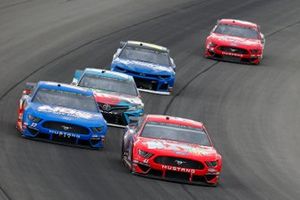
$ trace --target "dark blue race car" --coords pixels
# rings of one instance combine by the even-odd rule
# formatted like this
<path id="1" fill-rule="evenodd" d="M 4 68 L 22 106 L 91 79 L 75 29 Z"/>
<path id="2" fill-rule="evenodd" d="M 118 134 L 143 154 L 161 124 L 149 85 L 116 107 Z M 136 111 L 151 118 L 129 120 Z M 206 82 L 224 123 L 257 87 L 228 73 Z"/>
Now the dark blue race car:
<path id="1" fill-rule="evenodd" d="M 21 132 L 24 137 L 38 139 L 48 140 L 60 143 L 85 146 L 97 149 L 102 147 L 107 130 L 107 125 L 97 105 L 91 90 L 81 88 L 64 84 L 49 82 L 39 82 L 36 84 L 29 84 L 26 90 L 24 90 L 20 102 L 18 114 L 17 129 Z"/>
<path id="2" fill-rule="evenodd" d="M 170 57 L 168 49 L 164 47 L 152 44 L 142 42 L 134 41 L 129 41 L 125 42 L 121 42 L 119 48 L 114 55 L 110 70 L 125 73 L 133 77 L 139 90 L 153 93 L 162 94 L 170 94 L 173 90 L 175 79 L 175 69 L 176 67 L 172 58 Z"/>

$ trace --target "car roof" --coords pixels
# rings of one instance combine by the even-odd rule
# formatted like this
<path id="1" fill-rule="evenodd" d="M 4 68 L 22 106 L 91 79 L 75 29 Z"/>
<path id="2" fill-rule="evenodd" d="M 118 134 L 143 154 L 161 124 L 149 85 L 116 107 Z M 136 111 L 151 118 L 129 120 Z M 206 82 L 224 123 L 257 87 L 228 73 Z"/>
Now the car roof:
<path id="1" fill-rule="evenodd" d="M 169 124 L 173 124 L 181 126 L 185 126 L 195 128 L 201 128 L 201 130 L 204 126 L 203 123 L 196 121 L 188 119 L 177 117 L 170 116 L 164 115 L 147 115 L 146 118 L 146 122 L 153 122 Z"/>
<path id="2" fill-rule="evenodd" d="M 127 41 L 128 46 L 129 45 L 136 46 L 142 46 L 146 48 L 152 49 L 165 52 L 169 52 L 169 50 L 165 47 L 158 45 L 144 42 L 138 41 Z"/>
<path id="3" fill-rule="evenodd" d="M 109 70 L 93 68 L 86 68 L 84 71 L 85 74 L 91 74 L 108 78 L 116 79 L 117 80 L 130 81 L 134 81 L 132 76 L 123 73 L 111 71 Z"/>
<path id="4" fill-rule="evenodd" d="M 55 82 L 45 81 L 39 81 L 37 85 L 39 89 L 40 88 L 43 88 L 53 90 L 63 91 L 75 93 L 84 95 L 89 96 L 93 96 L 93 94 L 92 90 L 75 86 L 74 86 L 67 84 Z"/>
<path id="5" fill-rule="evenodd" d="M 221 22 L 221 24 L 225 24 L 236 25 L 244 26 L 252 28 L 254 28 L 258 29 L 258 25 L 254 23 L 247 21 L 232 19 L 222 19 L 218 21 L 219 25 Z"/>

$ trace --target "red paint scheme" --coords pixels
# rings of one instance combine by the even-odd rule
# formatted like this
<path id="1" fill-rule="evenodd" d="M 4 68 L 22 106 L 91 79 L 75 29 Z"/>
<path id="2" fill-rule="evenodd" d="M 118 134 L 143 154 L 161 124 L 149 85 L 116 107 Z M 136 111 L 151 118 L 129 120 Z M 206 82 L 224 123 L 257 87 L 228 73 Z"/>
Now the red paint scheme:
<path id="1" fill-rule="evenodd" d="M 121 102 L 122 99 L 121 99 L 120 95 L 114 95 L 106 93 L 94 92 L 94 97 L 95 95 L 96 102 L 106 104 L 112 105 L 116 105 Z"/>
<path id="2" fill-rule="evenodd" d="M 26 107 L 25 103 L 24 98 L 26 95 L 30 95 L 31 91 L 32 93 L 31 89 L 27 89 L 23 90 L 21 99 L 19 100 L 19 104 L 17 112 L 18 116 L 16 124 L 16 127 L 18 131 L 22 131 L 23 127 L 21 126 L 23 126 L 22 121 L 24 109 Z"/>
<path id="3" fill-rule="evenodd" d="M 206 39 L 205 50 L 204 56 L 209 58 L 232 61 L 243 62 L 253 64 L 259 64 L 263 58 L 263 54 L 265 41 L 263 34 L 260 31 L 260 27 L 256 24 L 250 22 L 238 20 L 230 19 L 221 19 L 214 28 L 211 33 Z M 226 35 L 217 33 L 214 33 L 214 31 L 219 24 L 224 24 L 228 25 L 239 26 L 253 29 L 257 31 L 259 36 L 257 39 L 245 38 L 233 36 Z M 236 53 L 235 50 L 230 50 L 237 48 L 241 49 L 243 52 Z M 229 47 L 225 50 L 220 47 Z"/>
<path id="4" fill-rule="evenodd" d="M 169 117 L 161 115 L 146 115 L 139 124 L 135 133 L 132 129 L 128 129 L 124 136 L 122 148 L 122 159 L 124 163 L 133 173 L 151 177 L 174 181 L 185 182 L 195 184 L 201 184 L 205 183 L 213 186 L 217 185 L 222 167 L 222 157 L 215 149 L 210 140 L 211 146 L 203 146 L 196 144 L 192 144 L 170 140 L 147 138 L 140 136 L 144 126 L 147 122 L 156 122 L 170 124 L 176 124 L 176 125 L 202 129 L 207 133 L 206 129 L 202 123 L 186 119 L 174 117 Z M 187 167 L 189 168 L 179 167 L 183 164 L 174 165 L 175 162 L 182 162 L 180 160 L 196 162 L 202 167 L 197 168 Z M 159 156 L 170 157 L 175 160 L 172 165 L 160 164 L 154 160 Z M 150 158 L 144 157 L 139 154 L 140 150 L 153 154 Z M 207 161 L 217 161 L 217 165 L 212 167 L 208 167 Z M 127 145 L 129 150 L 126 153 Z"/>

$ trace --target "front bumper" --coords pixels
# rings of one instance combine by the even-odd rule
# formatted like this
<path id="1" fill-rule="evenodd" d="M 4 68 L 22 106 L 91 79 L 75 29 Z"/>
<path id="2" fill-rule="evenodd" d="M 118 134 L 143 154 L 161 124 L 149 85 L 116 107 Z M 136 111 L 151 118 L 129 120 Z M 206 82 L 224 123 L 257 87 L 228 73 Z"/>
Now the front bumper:
<path id="1" fill-rule="evenodd" d="M 37 123 L 39 124 L 24 122 L 26 123 L 23 123 L 21 132 L 24 137 L 32 139 L 42 140 L 55 143 L 74 146 L 87 147 L 95 149 L 103 148 L 105 136 L 108 127 L 104 127 L 101 132 L 100 132 L 96 134 L 91 132 L 88 134 L 82 134 L 72 133 L 61 131 L 44 128 L 41 124 L 44 122 Z"/>
<path id="2" fill-rule="evenodd" d="M 158 164 L 152 161 L 152 159 L 149 160 L 141 158 L 133 159 L 132 168 L 132 173 L 143 176 L 153 178 L 159 179 L 176 182 L 192 184 L 200 185 L 204 184 L 214 186 L 218 184 L 220 173 L 220 169 L 209 169 L 206 167 L 202 169 L 180 168 L 182 167 L 166 165 Z"/>
<path id="3" fill-rule="evenodd" d="M 233 62 L 241 63 L 254 64 L 259 64 L 262 59 L 262 54 L 260 53 L 252 54 L 248 52 L 249 53 L 238 53 L 223 51 L 218 48 L 220 47 L 206 47 L 205 53 L 205 57 L 211 58 L 213 59 L 226 61 Z M 247 50 L 244 51 L 247 52 Z"/>

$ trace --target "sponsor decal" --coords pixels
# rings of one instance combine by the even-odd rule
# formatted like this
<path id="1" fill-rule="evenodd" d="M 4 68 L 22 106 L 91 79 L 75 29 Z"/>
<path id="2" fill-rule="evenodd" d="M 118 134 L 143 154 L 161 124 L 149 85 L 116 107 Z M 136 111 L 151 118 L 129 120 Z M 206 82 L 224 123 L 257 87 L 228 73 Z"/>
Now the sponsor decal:
<path id="1" fill-rule="evenodd" d="M 186 163 L 186 161 L 180 160 L 175 160 L 174 162 L 179 166 L 185 163 Z"/>
<path id="2" fill-rule="evenodd" d="M 208 155 L 208 154 L 207 150 L 200 148 L 190 148 L 189 151 L 190 153 L 200 155 Z"/>
<path id="3" fill-rule="evenodd" d="M 53 107 L 46 105 L 42 106 L 41 106 L 36 109 L 40 112 L 53 113 L 53 114 L 64 115 L 71 117 L 79 118 L 90 119 L 96 116 L 87 112 L 79 111 L 72 109 L 61 107 Z"/>
<path id="4" fill-rule="evenodd" d="M 195 173 L 195 169 L 184 168 L 175 166 L 162 165 L 162 167 L 161 165 L 162 169 L 167 170 L 179 172 L 183 172 L 190 173 L 194 174 Z"/>
<path id="5" fill-rule="evenodd" d="M 108 104 L 104 104 L 102 107 L 103 110 L 106 111 L 110 111 L 111 110 L 111 106 Z"/>
<path id="6" fill-rule="evenodd" d="M 63 125 L 60 127 L 62 127 L 64 131 L 68 131 L 72 129 L 72 127 L 67 126 Z"/>
<path id="7" fill-rule="evenodd" d="M 185 155 L 189 153 L 187 152 L 179 151 L 175 151 L 175 154 L 180 155 Z"/>
<path id="8" fill-rule="evenodd" d="M 162 150 L 160 149 L 170 150 L 179 155 L 185 155 L 189 153 L 199 155 L 205 155 L 209 154 L 208 150 L 206 149 L 191 145 L 175 143 L 172 143 L 164 141 L 147 141 L 146 144 L 148 148 L 149 149 L 153 149 Z"/>
<path id="9" fill-rule="evenodd" d="M 236 53 L 226 52 L 222 52 L 223 55 L 233 56 L 237 57 L 241 57 L 243 55 Z"/>
<path id="10" fill-rule="evenodd" d="M 79 139 L 80 137 L 80 135 L 72 133 L 67 133 L 62 131 L 50 130 L 49 129 L 49 133 L 53 134 L 58 135 L 61 137 L 68 138 L 74 137 Z"/>
<path id="11" fill-rule="evenodd" d="M 34 128 L 37 127 L 37 123 L 33 123 L 35 122 L 31 123 L 30 127 Z"/>
<path id="12" fill-rule="evenodd" d="M 230 48 L 230 51 L 234 53 L 238 51 L 238 49 L 232 48 Z"/>
<path id="13" fill-rule="evenodd" d="M 147 145 L 148 149 L 164 149 L 165 148 L 165 144 L 164 146 L 161 142 L 150 141 L 146 143 L 148 144 Z"/>

